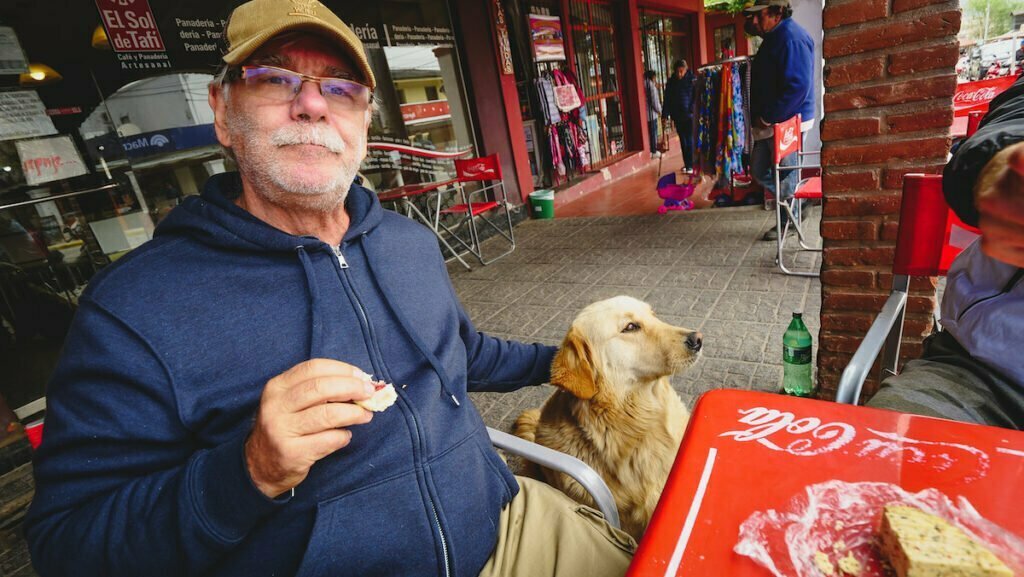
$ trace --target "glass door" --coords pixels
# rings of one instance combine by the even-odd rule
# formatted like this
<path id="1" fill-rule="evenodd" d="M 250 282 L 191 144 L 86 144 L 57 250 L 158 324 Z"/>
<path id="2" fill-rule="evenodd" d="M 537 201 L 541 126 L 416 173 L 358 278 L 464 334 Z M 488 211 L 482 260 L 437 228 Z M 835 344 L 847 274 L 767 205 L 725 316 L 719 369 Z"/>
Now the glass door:
<path id="1" fill-rule="evenodd" d="M 641 41 L 645 70 L 653 70 L 656 74 L 656 80 L 660 86 L 664 86 L 668 79 L 674 71 L 671 65 L 677 60 L 685 60 L 692 71 L 696 67 L 691 57 L 692 52 L 691 17 L 658 13 L 644 10 L 641 14 Z"/>
<path id="2" fill-rule="evenodd" d="M 609 0 L 571 0 L 570 5 L 570 20 L 578 79 L 584 94 L 585 115 L 583 119 L 590 141 L 592 167 L 599 168 L 611 163 L 625 155 L 623 117 L 621 107 L 621 89 L 618 74 L 621 69 L 615 40 L 614 17 L 614 6 Z"/>

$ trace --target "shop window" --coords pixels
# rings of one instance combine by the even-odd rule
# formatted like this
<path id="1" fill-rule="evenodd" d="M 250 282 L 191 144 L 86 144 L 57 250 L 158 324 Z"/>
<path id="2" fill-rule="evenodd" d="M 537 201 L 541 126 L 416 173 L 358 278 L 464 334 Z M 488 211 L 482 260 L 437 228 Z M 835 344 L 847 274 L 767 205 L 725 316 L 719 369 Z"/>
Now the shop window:
<path id="1" fill-rule="evenodd" d="M 0 131 L 0 298 L 0 340 L 9 344 L 0 348 L 0 366 L 17 367 L 1 392 L 15 407 L 44 395 L 44 385 L 78 303 L 78 298 L 96 272 L 152 238 L 156 224 L 187 194 L 197 194 L 208 175 L 225 170 L 222 153 L 212 130 L 213 115 L 205 99 L 211 75 L 173 74 L 131 82 L 89 106 L 47 110 L 35 89 L 0 90 L 0 109 L 10 110 L 15 100 L 31 112 L 20 120 L 5 118 Z"/>
<path id="2" fill-rule="evenodd" d="M 718 27 L 714 31 L 715 60 L 721 60 L 735 57 L 736 53 L 735 46 L 735 34 L 736 28 L 734 24 Z"/>
<path id="3" fill-rule="evenodd" d="M 616 47 L 613 8 L 610 2 L 602 0 L 571 0 L 570 5 L 570 18 L 577 76 L 584 95 L 585 114 L 583 118 L 586 131 L 590 140 L 591 166 L 596 168 L 610 163 L 626 153 L 621 105 L 621 90 L 618 75 L 621 68 Z"/>
<path id="4" fill-rule="evenodd" d="M 370 151 L 361 168 L 361 173 L 375 190 L 385 190 L 413 183 L 446 180 L 454 175 L 454 159 L 457 154 L 469 155 L 474 151 L 470 118 L 465 103 L 457 53 L 451 45 L 428 44 L 402 46 L 368 47 L 371 65 L 379 82 L 377 93 L 379 107 L 370 129 Z M 391 83 L 379 81 L 391 78 Z"/>

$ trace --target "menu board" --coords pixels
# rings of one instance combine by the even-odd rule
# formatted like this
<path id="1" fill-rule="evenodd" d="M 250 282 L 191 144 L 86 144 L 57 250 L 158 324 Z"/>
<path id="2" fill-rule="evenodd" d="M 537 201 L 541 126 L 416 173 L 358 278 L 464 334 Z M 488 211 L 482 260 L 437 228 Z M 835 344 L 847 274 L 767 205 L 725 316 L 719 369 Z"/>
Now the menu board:
<path id="1" fill-rule="evenodd" d="M 46 113 L 46 109 L 43 103 L 35 91 L 13 91 L 11 92 L 0 92 L 0 141 L 43 136 L 56 134 L 57 131 L 51 119 Z"/>

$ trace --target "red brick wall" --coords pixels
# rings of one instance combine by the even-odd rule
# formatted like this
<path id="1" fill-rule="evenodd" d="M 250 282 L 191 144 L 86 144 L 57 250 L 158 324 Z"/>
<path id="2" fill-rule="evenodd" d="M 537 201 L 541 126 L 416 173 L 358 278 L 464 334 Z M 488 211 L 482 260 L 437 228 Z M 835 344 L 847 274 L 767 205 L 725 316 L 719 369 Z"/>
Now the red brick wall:
<path id="1" fill-rule="evenodd" d="M 819 382 L 826 396 L 832 396 L 840 375 L 890 291 L 894 240 L 896 235 L 902 175 L 911 172 L 940 172 L 950 147 L 949 128 L 952 122 L 952 97 L 956 84 L 954 69 L 958 56 L 957 34 L 961 19 L 959 4 L 954 0 L 826 0 L 823 17 L 825 72 L 824 119 L 821 133 L 824 174 L 822 309 L 819 357 Z M 904 334 L 903 358 L 917 356 L 936 302 L 933 278 L 913 281 Z M 864 393 L 873 392 L 873 383 Z"/>

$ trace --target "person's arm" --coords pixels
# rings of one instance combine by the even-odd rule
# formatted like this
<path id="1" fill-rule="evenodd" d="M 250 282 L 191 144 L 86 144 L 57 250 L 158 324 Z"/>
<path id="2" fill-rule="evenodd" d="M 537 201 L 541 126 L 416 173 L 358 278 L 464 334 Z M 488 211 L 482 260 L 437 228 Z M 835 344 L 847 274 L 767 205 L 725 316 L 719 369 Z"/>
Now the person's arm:
<path id="1" fill-rule="evenodd" d="M 690 98 L 690 102 L 689 109 L 682 111 L 688 115 L 694 115 L 697 107 L 697 82 L 696 75 L 692 72 L 688 72 L 691 78 L 691 79 L 688 85 L 688 89 Z"/>
<path id="2" fill-rule="evenodd" d="M 500 339 L 478 331 L 466 313 L 452 286 L 448 281 L 450 295 L 458 311 L 460 322 L 460 337 L 466 347 L 467 363 L 467 390 L 477 392 L 510 392 L 526 386 L 538 385 L 550 382 L 551 365 L 557 348 L 536 343 L 531 344 Z"/>
<path id="3" fill-rule="evenodd" d="M 170 576 L 206 574 L 256 526 L 288 501 L 287 490 L 303 480 L 313 462 L 347 444 L 352 433 L 343 427 L 369 421 L 370 413 L 346 401 L 369 398 L 373 387 L 356 377 L 357 369 L 336 361 L 310 360 L 270 380 L 264 388 L 254 426 L 215 446 L 201 444 L 182 418 L 166 364 L 143 337 L 101 305 L 83 296 L 60 362 L 48 387 L 48 410 L 43 444 L 35 457 L 36 493 L 26 521 L 26 535 L 36 570 L 45 576 Z"/>
<path id="4" fill-rule="evenodd" d="M 786 121 L 798 113 L 803 103 L 812 89 L 813 75 L 813 45 L 809 51 L 806 45 L 795 40 L 790 40 L 781 45 L 776 70 L 780 77 L 777 82 L 778 95 L 773 101 L 765 103 L 765 107 L 761 112 L 761 117 L 768 125 Z"/>
<path id="5" fill-rule="evenodd" d="M 462 319 L 460 333 L 467 350 L 468 378 L 467 389 L 473 391 L 510 392 L 526 386 L 531 386 L 550 382 L 550 369 L 557 347 L 543 345 L 538 343 L 530 344 L 500 339 L 477 331 L 459 304 Z"/>
<path id="6" fill-rule="evenodd" d="M 205 573 L 246 536 L 254 525 L 282 505 L 262 495 L 248 478 L 243 455 L 244 434 L 219 446 L 200 447 L 181 420 L 165 366 L 144 340 L 113 315 L 87 298 L 83 298 L 48 390 L 48 410 L 43 444 L 34 459 L 35 496 L 26 520 L 26 535 L 35 569 L 45 576 L 191 575 Z"/>

